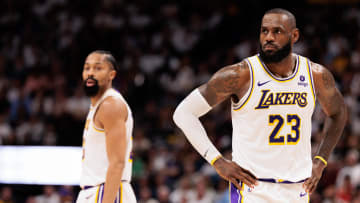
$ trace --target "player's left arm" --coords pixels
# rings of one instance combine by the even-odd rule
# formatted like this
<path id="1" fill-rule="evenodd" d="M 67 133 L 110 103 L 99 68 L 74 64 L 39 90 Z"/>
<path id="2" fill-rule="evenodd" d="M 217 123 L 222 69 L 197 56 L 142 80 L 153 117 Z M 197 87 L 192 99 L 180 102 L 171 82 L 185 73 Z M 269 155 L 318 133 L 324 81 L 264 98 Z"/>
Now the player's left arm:
<path id="1" fill-rule="evenodd" d="M 335 85 L 335 81 L 332 75 L 329 70 L 322 66 L 316 63 L 312 63 L 312 70 L 314 82 L 315 89 L 317 98 L 321 105 L 322 109 L 326 115 L 323 131 L 323 139 L 321 143 L 313 161 L 312 175 L 304 184 L 306 191 L 312 193 L 316 188 L 316 186 L 321 177 L 323 171 L 326 166 L 328 158 L 336 145 L 339 139 L 342 134 L 344 127 L 346 123 L 347 113 L 346 106 L 343 98 L 340 92 Z"/>
<path id="2" fill-rule="evenodd" d="M 103 199 L 103 203 L 113 203 L 115 200 L 118 189 L 119 191 L 123 170 L 125 165 L 126 141 L 126 127 L 125 125 L 128 113 L 126 106 L 121 100 L 110 97 L 105 100 L 104 101 L 98 111 L 98 117 L 104 128 L 106 136 L 106 148 L 109 164 L 106 176 L 105 187 Z"/>

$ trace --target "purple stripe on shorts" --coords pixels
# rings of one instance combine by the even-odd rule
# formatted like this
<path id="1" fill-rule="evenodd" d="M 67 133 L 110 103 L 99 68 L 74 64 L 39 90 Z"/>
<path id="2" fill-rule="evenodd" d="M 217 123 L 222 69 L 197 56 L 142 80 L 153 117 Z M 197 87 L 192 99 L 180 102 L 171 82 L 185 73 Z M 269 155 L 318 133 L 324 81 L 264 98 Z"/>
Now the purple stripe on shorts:
<path id="1" fill-rule="evenodd" d="M 230 203 L 237 203 L 241 202 L 242 197 L 239 190 L 231 183 L 230 182 L 231 187 L 230 185 Z M 242 186 L 243 183 L 239 184 Z"/>
<path id="2" fill-rule="evenodd" d="M 121 194 L 120 189 L 120 187 L 116 195 L 116 197 L 114 203 L 120 203 Z M 120 197 L 119 195 L 120 193 Z"/>
<path id="3" fill-rule="evenodd" d="M 101 185 L 100 195 L 101 193 L 101 198 L 100 203 L 102 203 L 104 191 L 104 184 Z"/>

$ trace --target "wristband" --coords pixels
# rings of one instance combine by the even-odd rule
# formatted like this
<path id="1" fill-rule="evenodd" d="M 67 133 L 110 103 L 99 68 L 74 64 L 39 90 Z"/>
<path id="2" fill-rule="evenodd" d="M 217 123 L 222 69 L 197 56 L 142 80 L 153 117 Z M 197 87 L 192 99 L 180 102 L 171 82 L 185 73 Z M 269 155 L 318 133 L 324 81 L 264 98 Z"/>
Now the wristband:
<path id="1" fill-rule="evenodd" d="M 326 166 L 327 166 L 327 162 L 323 157 L 319 156 L 315 156 L 314 159 L 318 159 L 322 161 L 325 165 Z"/>
<path id="2" fill-rule="evenodd" d="M 222 157 L 221 155 L 220 155 L 216 157 L 211 161 L 211 165 L 213 165 L 216 161 Z"/>

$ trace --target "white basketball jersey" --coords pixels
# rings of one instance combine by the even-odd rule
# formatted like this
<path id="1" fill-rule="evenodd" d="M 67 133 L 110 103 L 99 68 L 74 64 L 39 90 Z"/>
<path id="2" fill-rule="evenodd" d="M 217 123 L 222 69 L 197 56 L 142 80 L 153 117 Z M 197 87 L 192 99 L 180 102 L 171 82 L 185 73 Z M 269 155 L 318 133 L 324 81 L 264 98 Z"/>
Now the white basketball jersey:
<path id="1" fill-rule="evenodd" d="M 127 145 L 125 157 L 125 166 L 123 171 L 122 180 L 129 181 L 131 180 L 132 166 L 132 159 L 131 155 L 132 145 L 132 140 L 133 120 L 131 111 L 128 105 L 125 100 L 120 93 L 115 90 L 111 88 L 106 90 L 104 94 L 94 106 L 91 106 L 87 118 L 83 135 L 83 149 L 82 168 L 82 172 L 80 182 L 80 186 L 95 186 L 104 183 L 106 179 L 106 175 L 108 167 L 108 159 L 106 151 L 106 135 L 104 129 L 97 128 L 94 124 L 94 116 L 99 106 L 105 99 L 109 97 L 113 97 L 119 99 L 125 103 L 127 107 L 128 115 L 125 126 L 126 126 L 126 139 Z"/>
<path id="2" fill-rule="evenodd" d="M 302 180 L 311 176 L 312 167 L 311 152 L 311 119 L 315 104 L 315 97 L 310 62 L 307 58 L 295 54 L 297 60 L 294 73 L 289 78 L 279 78 L 273 75 L 267 68 L 258 55 L 245 59 L 251 71 L 251 81 L 249 89 L 243 98 L 237 103 L 232 103 L 233 146 L 233 160 L 242 167 L 249 170 L 258 178 L 268 178 L 279 179 L 296 182 Z"/>

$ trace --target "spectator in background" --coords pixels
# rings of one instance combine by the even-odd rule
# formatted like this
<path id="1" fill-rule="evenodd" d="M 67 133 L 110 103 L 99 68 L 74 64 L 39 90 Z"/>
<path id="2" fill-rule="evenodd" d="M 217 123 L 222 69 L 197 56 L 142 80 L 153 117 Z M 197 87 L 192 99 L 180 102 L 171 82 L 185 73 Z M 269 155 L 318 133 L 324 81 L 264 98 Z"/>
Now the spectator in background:
<path id="1" fill-rule="evenodd" d="M 200 175 L 195 182 L 195 192 L 190 195 L 189 196 L 189 203 L 207 203 L 212 202 L 215 200 L 215 196 L 216 194 L 213 188 L 208 185 L 208 177 L 206 176 L 202 176 Z"/>
<path id="2" fill-rule="evenodd" d="M 220 180 L 219 182 L 218 180 L 218 185 L 217 192 L 215 200 L 215 203 L 228 203 L 230 200 L 229 194 L 229 190 L 228 183 L 226 181 Z"/>
<path id="3" fill-rule="evenodd" d="M 26 203 L 36 203 L 36 200 L 34 196 L 29 196 L 28 198 L 27 196 Z"/>
<path id="4" fill-rule="evenodd" d="M 194 196 L 195 190 L 194 192 L 192 180 L 190 177 L 185 176 L 181 178 L 170 195 L 170 199 L 172 203 L 180 203 L 187 202 L 189 201 L 189 197 Z"/>
<path id="5" fill-rule="evenodd" d="M 344 186 L 344 181 L 346 180 L 350 181 L 350 182 L 353 187 L 357 187 L 360 186 L 360 167 L 359 158 L 359 154 L 358 150 L 353 149 L 355 150 L 351 150 L 346 154 L 345 161 L 345 166 L 339 171 L 336 182 L 336 188 L 340 188 Z M 345 177 L 349 176 L 348 177 L 348 178 Z"/>
<path id="6" fill-rule="evenodd" d="M 58 193 L 59 193 L 61 203 L 70 203 L 74 202 L 75 198 L 74 197 L 73 186 L 61 186 Z"/>
<path id="7" fill-rule="evenodd" d="M 170 203 L 169 194 L 170 196 L 170 190 L 168 186 L 164 185 L 161 185 L 157 187 L 157 195 L 156 195 L 159 202 L 160 203 Z"/>
<path id="8" fill-rule="evenodd" d="M 139 192 L 138 203 L 158 203 L 158 201 L 153 198 L 152 197 L 151 190 L 146 186 L 141 186 L 139 190 L 140 190 Z"/>
<path id="9" fill-rule="evenodd" d="M 48 186 L 44 186 L 43 192 L 44 193 L 35 197 L 35 203 L 60 203 L 61 201 L 59 193 L 56 191 L 54 186 L 46 185 Z"/>
<path id="10" fill-rule="evenodd" d="M 13 198 L 12 189 L 10 187 L 6 186 L 2 188 L 0 194 L 0 203 L 15 203 L 14 199 Z"/>
<path id="11" fill-rule="evenodd" d="M 351 184 L 350 175 L 349 177 L 348 175 L 344 177 L 343 183 L 340 188 L 339 187 L 336 193 L 336 198 L 338 202 L 345 203 L 350 203 L 352 199 L 353 192 L 353 185 Z"/>

